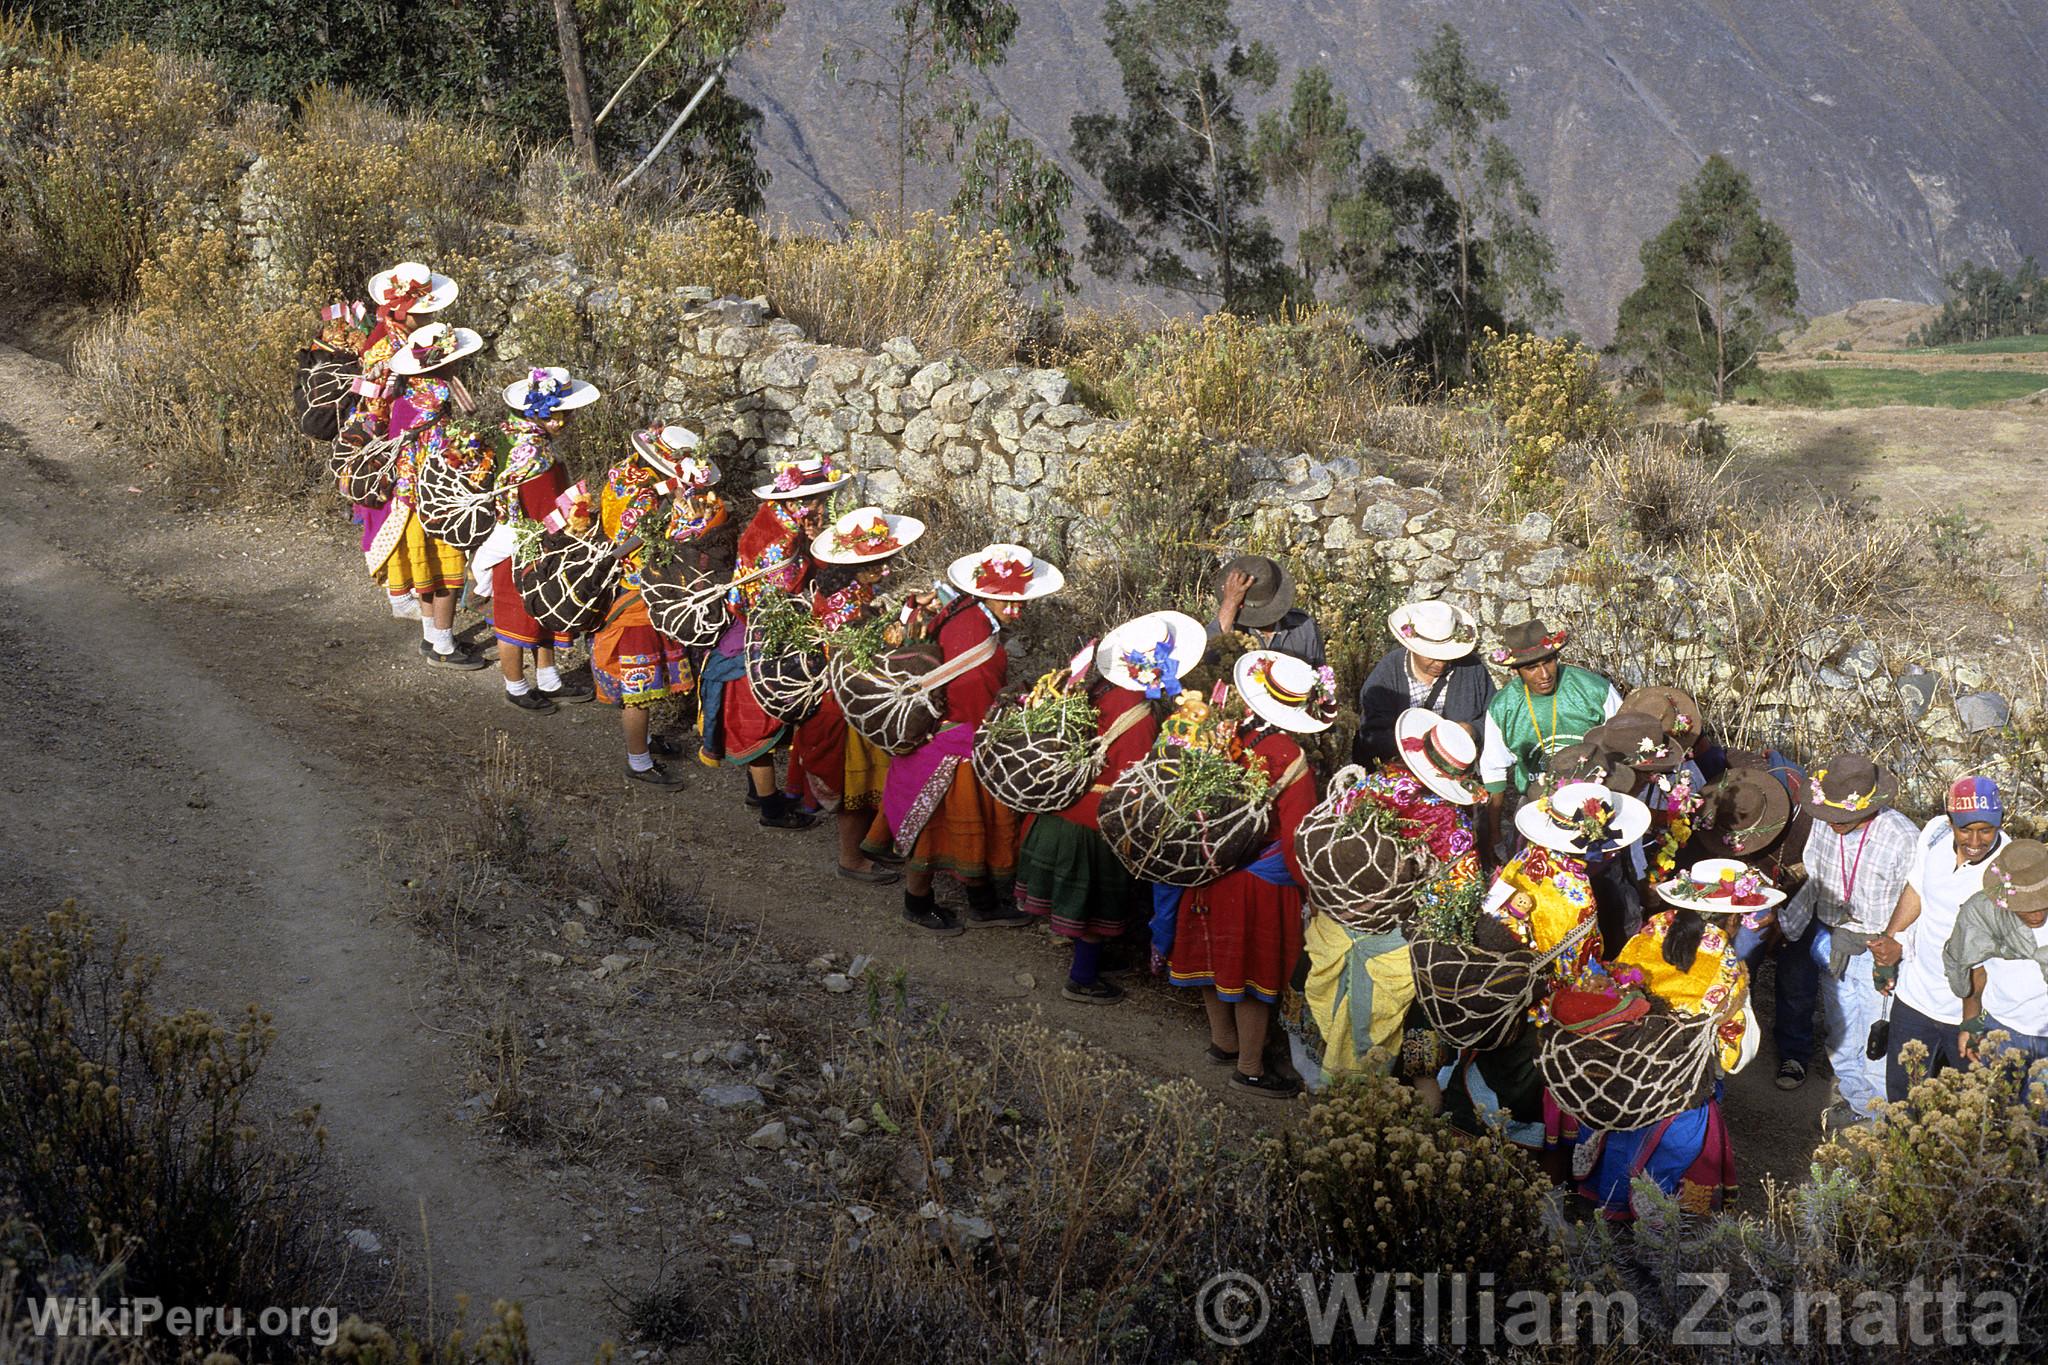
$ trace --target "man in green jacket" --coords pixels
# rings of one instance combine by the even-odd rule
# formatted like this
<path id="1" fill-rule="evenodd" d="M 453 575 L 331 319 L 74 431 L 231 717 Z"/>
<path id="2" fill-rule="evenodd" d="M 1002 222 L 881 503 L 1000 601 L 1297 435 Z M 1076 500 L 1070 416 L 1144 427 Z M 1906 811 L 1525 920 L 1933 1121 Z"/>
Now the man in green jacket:
<path id="1" fill-rule="evenodd" d="M 1498 691 L 1487 709 L 1479 767 L 1488 795 L 1480 846 L 1482 859 L 1492 864 L 1509 786 L 1519 795 L 1542 770 L 1549 755 L 1577 742 L 1618 710 L 1622 699 L 1613 685 L 1595 672 L 1559 662 L 1559 652 L 1569 638 L 1567 631 L 1551 631 L 1539 620 L 1506 627 L 1501 645 L 1488 656 L 1496 666 L 1512 670 L 1516 678 Z"/>

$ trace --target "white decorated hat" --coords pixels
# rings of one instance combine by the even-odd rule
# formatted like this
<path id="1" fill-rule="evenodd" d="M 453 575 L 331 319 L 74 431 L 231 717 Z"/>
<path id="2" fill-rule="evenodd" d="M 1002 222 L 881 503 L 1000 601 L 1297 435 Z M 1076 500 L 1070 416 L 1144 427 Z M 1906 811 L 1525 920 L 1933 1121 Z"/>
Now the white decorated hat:
<path id="1" fill-rule="evenodd" d="M 503 393 L 504 403 L 516 414 L 537 419 L 583 407 L 595 402 L 602 395 L 594 385 L 571 377 L 568 371 L 560 367 L 535 367 L 526 377 L 507 386 Z M 529 410 L 530 403 L 539 411 Z"/>
<path id="2" fill-rule="evenodd" d="M 372 276 L 368 284 L 367 291 L 373 308 L 393 302 L 408 290 L 417 291 L 417 296 L 408 311 L 415 315 L 440 311 L 454 301 L 460 290 L 451 278 L 433 271 L 423 263 L 407 261 Z"/>
<path id="3" fill-rule="evenodd" d="M 1177 695 L 1181 689 L 1178 681 L 1198 665 L 1207 649 L 1207 629 L 1193 617 L 1177 611 L 1159 611 L 1124 622 L 1107 634 L 1094 651 L 1095 667 L 1100 676 L 1118 687 L 1152 696 Z M 1167 655 L 1159 656 L 1163 645 Z"/>
<path id="4" fill-rule="evenodd" d="M 409 376 L 430 373 L 441 370 L 482 349 L 484 343 L 480 335 L 471 329 L 434 322 L 413 331 L 405 343 L 391 356 L 388 367 L 392 373 Z"/>
<path id="5" fill-rule="evenodd" d="M 1529 842 L 1554 851 L 1578 855 L 1616 851 L 1636 843 L 1647 831 L 1652 820 L 1647 806 L 1636 798 L 1618 793 L 1599 783 L 1574 782 L 1563 784 L 1547 796 L 1532 792 L 1516 812 L 1516 828 Z M 1597 820 L 1599 829 L 1597 836 L 1586 827 Z"/>
<path id="6" fill-rule="evenodd" d="M 976 552 L 957 559 L 948 567 L 947 576 L 953 586 L 966 593 L 989 600 L 1024 602 L 1060 591 L 1065 581 L 1062 571 L 1047 561 L 1035 557 L 1029 549 L 1013 544 L 991 544 Z"/>
<path id="7" fill-rule="evenodd" d="M 1401 714 L 1393 731 L 1402 760 L 1415 777 L 1439 797 L 1459 805 L 1474 805 L 1484 790 L 1475 773 L 1479 748 L 1467 728 L 1422 707 L 1411 707 Z"/>
<path id="8" fill-rule="evenodd" d="M 1697 861 L 1681 875 L 1657 884 L 1654 888 L 1661 899 L 1671 905 L 1707 913 L 1754 913 L 1775 908 L 1787 899 L 1786 893 L 1773 886 L 1759 873 L 1755 875 L 1741 859 L 1713 858 Z"/>
<path id="9" fill-rule="evenodd" d="M 828 494 L 848 481 L 852 474 L 835 465 L 828 457 L 812 457 L 778 464 L 775 478 L 769 483 L 754 488 L 755 496 L 764 500 L 787 500 L 812 498 Z"/>
<path id="10" fill-rule="evenodd" d="M 1271 650 L 1252 650 L 1239 657 L 1233 673 L 1234 684 L 1252 712 L 1271 726 L 1297 734 L 1314 734 L 1328 729 L 1335 719 L 1336 701 L 1333 675 L 1294 656 Z"/>
<path id="11" fill-rule="evenodd" d="M 817 562 L 841 565 L 855 565 L 886 560 L 918 540 L 926 530 L 925 523 L 915 518 L 887 513 L 873 505 L 852 510 L 837 519 L 811 541 L 811 555 Z"/>
<path id="12" fill-rule="evenodd" d="M 700 446 L 700 438 L 687 428 L 673 425 L 633 432 L 630 441 L 635 451 L 652 469 L 685 489 L 700 489 L 716 484 L 721 477 L 721 471 L 714 461 L 697 457 L 692 453 Z"/>
<path id="13" fill-rule="evenodd" d="M 1408 651 L 1432 659 L 1450 661 L 1470 655 L 1478 645 L 1478 624 L 1470 614 L 1450 603 L 1437 599 L 1404 604 L 1389 614 L 1387 620 L 1390 633 Z"/>

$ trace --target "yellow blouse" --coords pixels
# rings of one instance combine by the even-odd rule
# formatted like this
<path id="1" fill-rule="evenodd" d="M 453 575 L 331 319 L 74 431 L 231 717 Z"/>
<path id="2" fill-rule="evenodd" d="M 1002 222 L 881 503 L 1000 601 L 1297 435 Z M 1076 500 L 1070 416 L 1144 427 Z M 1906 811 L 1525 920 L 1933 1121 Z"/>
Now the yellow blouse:
<path id="1" fill-rule="evenodd" d="M 1722 1070 L 1733 1075 L 1745 1062 L 1743 1042 L 1749 1023 L 1747 971 L 1715 917 L 1710 916 L 1691 970 L 1680 972 L 1663 958 L 1663 945 L 1678 912 L 1673 909 L 1651 916 L 1625 946 L 1616 963 L 1642 972 L 1645 988 L 1683 1015 L 1717 1014 L 1723 1019 L 1718 1029 Z"/>

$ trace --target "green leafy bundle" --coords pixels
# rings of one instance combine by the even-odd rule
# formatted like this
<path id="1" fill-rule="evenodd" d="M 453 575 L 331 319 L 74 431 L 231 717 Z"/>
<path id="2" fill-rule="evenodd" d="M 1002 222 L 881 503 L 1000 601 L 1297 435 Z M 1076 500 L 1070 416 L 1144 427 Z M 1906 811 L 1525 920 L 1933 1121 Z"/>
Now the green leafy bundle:
<path id="1" fill-rule="evenodd" d="M 748 632 L 765 657 L 782 657 L 794 654 L 823 653 L 828 634 L 814 615 L 808 599 L 776 588 L 766 588 L 756 596 L 747 613 Z"/>
<path id="2" fill-rule="evenodd" d="M 1055 736 L 1064 741 L 1060 754 L 1062 761 L 1078 767 L 1094 762 L 1093 745 L 1098 733 L 1099 712 L 1084 692 L 1063 690 L 1035 690 L 1031 697 L 992 709 L 981 728 L 990 738 Z"/>

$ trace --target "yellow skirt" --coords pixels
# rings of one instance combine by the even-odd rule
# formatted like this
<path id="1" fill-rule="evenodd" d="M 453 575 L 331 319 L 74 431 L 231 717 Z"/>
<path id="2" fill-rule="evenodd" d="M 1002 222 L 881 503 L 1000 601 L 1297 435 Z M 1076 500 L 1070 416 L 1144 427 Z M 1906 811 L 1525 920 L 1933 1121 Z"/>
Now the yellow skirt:
<path id="1" fill-rule="evenodd" d="M 1303 994 L 1326 1045 L 1321 1066 L 1332 1075 L 1361 1072 L 1366 1066 L 1365 1054 L 1376 1047 L 1397 1055 L 1402 1026 L 1415 997 L 1409 946 L 1398 933 L 1370 938 L 1353 932 L 1324 915 L 1315 915 L 1305 929 L 1305 947 L 1310 963 Z M 1354 955 L 1370 952 L 1374 946 L 1385 949 L 1354 963 Z"/>
<path id="2" fill-rule="evenodd" d="M 844 782 L 841 808 L 850 811 L 879 811 L 889 767 L 890 756 L 848 726 L 845 736 Z"/>
<path id="3" fill-rule="evenodd" d="M 409 592 L 419 595 L 428 595 L 442 591 L 461 592 L 465 582 L 465 558 L 462 553 L 424 532 L 417 516 L 408 517 L 401 539 L 374 576 L 391 593 Z"/>

